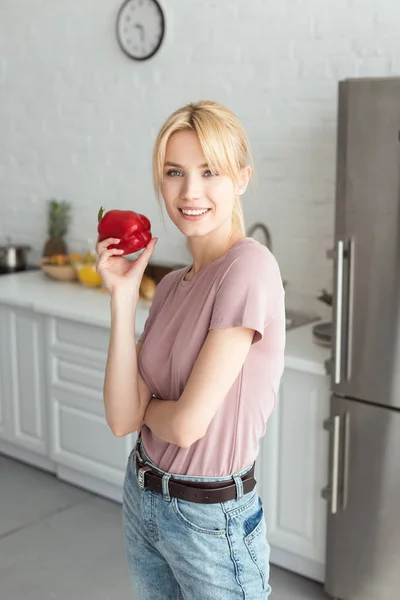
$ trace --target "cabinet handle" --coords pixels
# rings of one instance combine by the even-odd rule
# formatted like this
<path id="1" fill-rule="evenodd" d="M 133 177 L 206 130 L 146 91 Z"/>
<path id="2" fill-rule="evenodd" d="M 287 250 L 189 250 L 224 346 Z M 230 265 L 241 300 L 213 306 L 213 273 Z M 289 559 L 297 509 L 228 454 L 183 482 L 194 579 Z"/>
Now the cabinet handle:
<path id="1" fill-rule="evenodd" d="M 338 505 L 338 490 L 339 468 L 340 431 L 340 416 L 336 416 L 324 421 L 324 428 L 332 432 L 333 443 L 332 450 L 331 483 L 322 490 L 322 497 L 331 501 L 331 514 L 336 514 Z"/>

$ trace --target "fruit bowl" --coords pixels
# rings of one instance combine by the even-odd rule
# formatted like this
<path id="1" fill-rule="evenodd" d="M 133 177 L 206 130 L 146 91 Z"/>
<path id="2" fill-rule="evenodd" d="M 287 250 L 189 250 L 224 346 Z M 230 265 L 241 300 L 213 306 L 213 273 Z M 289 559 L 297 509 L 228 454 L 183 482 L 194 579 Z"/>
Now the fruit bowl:
<path id="1" fill-rule="evenodd" d="M 100 287 L 102 284 L 102 280 L 101 276 L 97 273 L 95 264 L 76 262 L 74 265 L 76 274 L 80 282 L 85 285 L 91 287 Z"/>
<path id="2" fill-rule="evenodd" d="M 76 272 L 73 266 L 69 264 L 53 264 L 49 263 L 48 257 L 45 257 L 40 260 L 40 266 L 44 273 L 49 277 L 56 280 L 61 281 L 72 281 L 76 280 L 77 276 Z"/>

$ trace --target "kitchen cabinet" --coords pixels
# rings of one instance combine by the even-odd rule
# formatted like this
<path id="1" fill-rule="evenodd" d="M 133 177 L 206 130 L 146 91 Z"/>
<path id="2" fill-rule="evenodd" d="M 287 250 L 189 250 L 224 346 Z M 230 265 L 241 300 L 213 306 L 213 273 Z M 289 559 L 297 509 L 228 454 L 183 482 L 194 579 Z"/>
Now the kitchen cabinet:
<path id="1" fill-rule="evenodd" d="M 325 375 L 310 373 L 287 367 L 282 378 L 276 409 L 267 424 L 267 431 L 261 443 L 256 476 L 266 515 L 268 538 L 271 548 L 271 563 L 319 581 L 324 582 L 326 532 L 326 503 L 321 496 L 321 490 L 328 482 L 328 434 L 323 428 L 323 422 L 329 415 L 329 378 Z"/>
<path id="2" fill-rule="evenodd" d="M 44 340 L 43 335 L 44 317 L 26 308 L 0 305 L 0 450 L 26 461 L 44 468 L 52 468 L 47 459 L 48 451 L 47 418 L 45 385 Z"/>
<path id="3" fill-rule="evenodd" d="M 11 440 L 11 383 L 9 361 L 10 355 L 9 340 L 9 309 L 0 305 L 0 440 Z"/>
<path id="4" fill-rule="evenodd" d="M 49 420 L 51 425 L 49 442 L 50 456 L 56 465 L 56 470 L 58 477 L 115 500 L 122 500 L 122 489 L 127 459 L 136 439 L 136 433 L 119 439 L 113 435 L 105 421 L 103 398 L 103 386 L 109 335 L 108 328 L 53 317 L 47 319 L 46 341 L 48 372 Z"/>
<path id="5" fill-rule="evenodd" d="M 15 458 L 56 473 L 58 477 L 99 494 L 120 501 L 127 458 L 136 440 L 136 433 L 119 439 L 113 435 L 105 422 L 103 399 L 103 385 L 109 334 L 108 328 L 71 320 L 42 315 L 30 309 L 0 305 L 0 451 Z"/>

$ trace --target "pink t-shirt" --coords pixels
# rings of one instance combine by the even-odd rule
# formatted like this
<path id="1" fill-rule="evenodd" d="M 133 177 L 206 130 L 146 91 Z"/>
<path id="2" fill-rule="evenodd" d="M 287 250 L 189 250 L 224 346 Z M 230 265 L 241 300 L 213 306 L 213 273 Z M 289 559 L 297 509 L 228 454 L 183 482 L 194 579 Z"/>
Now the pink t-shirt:
<path id="1" fill-rule="evenodd" d="M 209 329 L 244 326 L 255 330 L 253 342 L 240 373 L 212 420 L 204 437 L 187 448 L 165 442 L 153 434 L 147 426 L 143 426 L 141 433 L 145 451 L 160 469 L 174 474 L 216 477 L 231 475 L 252 464 L 258 454 L 260 438 L 264 435 L 267 420 L 275 406 L 278 389 L 284 366 L 285 324 L 284 291 L 277 261 L 269 250 L 254 239 L 245 237 L 241 239 L 226 253 L 202 269 L 189 281 L 183 280 L 191 265 L 167 274 L 158 285 L 140 341 L 144 342 L 139 358 L 139 370 L 150 391 L 159 398 L 166 400 L 178 400 L 184 389 Z"/>

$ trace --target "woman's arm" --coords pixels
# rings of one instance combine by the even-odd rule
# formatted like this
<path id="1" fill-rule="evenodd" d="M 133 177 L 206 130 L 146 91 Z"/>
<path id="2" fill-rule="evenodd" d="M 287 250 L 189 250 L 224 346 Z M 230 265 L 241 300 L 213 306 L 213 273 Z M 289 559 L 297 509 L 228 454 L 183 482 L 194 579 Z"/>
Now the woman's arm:
<path id="1" fill-rule="evenodd" d="M 143 421 L 143 416 L 151 396 L 147 386 L 138 372 L 138 358 L 142 345 L 140 341 L 135 348 L 135 325 L 137 302 L 133 300 L 131 295 L 123 293 L 114 293 L 111 297 L 111 328 L 104 384 L 104 401 L 106 416 L 106 420 L 114 435 L 121 437 L 139 429 Z"/>
<path id="2" fill-rule="evenodd" d="M 192 370 L 186 386 L 179 400 L 165 400 L 151 399 L 144 416 L 144 422 L 152 431 L 159 438 L 170 443 L 174 443 L 183 448 L 188 448 L 196 441 L 204 436 L 210 423 L 238 376 L 251 346 L 255 331 L 245 327 L 234 327 L 222 329 L 212 329 L 208 334 Z"/>

